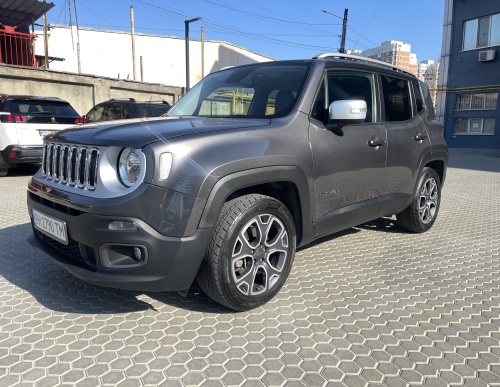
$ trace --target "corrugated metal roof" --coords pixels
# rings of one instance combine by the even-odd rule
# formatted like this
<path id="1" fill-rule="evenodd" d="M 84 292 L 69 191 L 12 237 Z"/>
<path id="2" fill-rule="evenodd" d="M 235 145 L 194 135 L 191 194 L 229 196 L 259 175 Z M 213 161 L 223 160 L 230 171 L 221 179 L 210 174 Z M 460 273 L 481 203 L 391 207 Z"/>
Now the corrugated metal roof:
<path id="1" fill-rule="evenodd" d="M 33 23 L 55 6 L 53 3 L 46 3 L 42 1 L 34 0 L 0 0 L 0 23 L 9 26 L 20 26 Z"/>

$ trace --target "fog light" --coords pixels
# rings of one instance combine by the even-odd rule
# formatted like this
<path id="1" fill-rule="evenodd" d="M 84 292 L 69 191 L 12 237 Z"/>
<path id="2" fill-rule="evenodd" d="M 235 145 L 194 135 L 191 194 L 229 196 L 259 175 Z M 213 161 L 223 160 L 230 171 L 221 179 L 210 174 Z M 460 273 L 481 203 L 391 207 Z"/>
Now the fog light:
<path id="1" fill-rule="evenodd" d="M 141 261 L 142 259 L 142 250 L 138 247 L 134 247 L 133 249 L 134 259 L 138 261 Z"/>
<path id="2" fill-rule="evenodd" d="M 137 230 L 138 228 L 133 222 L 123 221 L 114 221 L 109 224 L 108 228 L 109 230 L 124 231 L 130 231 Z"/>

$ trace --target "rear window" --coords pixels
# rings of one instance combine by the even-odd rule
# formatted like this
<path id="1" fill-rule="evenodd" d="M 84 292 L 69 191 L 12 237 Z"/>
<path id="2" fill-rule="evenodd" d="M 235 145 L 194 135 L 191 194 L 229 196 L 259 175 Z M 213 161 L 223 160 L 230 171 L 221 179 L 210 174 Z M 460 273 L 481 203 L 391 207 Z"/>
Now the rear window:
<path id="1" fill-rule="evenodd" d="M 45 115 L 55 117 L 79 117 L 79 115 L 68 102 L 46 101 L 40 101 L 32 100 L 34 101 L 22 100 L 12 100 L 6 102 L 7 109 L 12 114 L 30 116 L 40 116 Z"/>

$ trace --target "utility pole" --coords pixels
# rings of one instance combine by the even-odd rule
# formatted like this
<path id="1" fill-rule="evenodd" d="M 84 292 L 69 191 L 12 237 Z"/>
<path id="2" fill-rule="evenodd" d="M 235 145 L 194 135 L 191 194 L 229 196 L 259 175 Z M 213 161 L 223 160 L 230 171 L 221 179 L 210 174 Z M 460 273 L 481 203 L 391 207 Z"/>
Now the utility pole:
<path id="1" fill-rule="evenodd" d="M 348 9 L 346 8 L 344 12 L 344 15 L 342 29 L 341 42 L 341 46 L 339 52 L 342 53 L 346 53 L 345 47 L 346 33 L 347 25 Z"/>
<path id="2" fill-rule="evenodd" d="M 343 20 L 342 29 L 341 41 L 341 45 L 339 49 L 340 54 L 341 53 L 345 53 L 346 52 L 345 47 L 346 33 L 347 25 L 348 9 L 346 8 L 344 12 L 344 16 L 343 19 L 341 17 L 330 12 L 325 10 L 322 10 L 322 12 L 326 13 Z"/>
<path id="3" fill-rule="evenodd" d="M 135 25 L 134 10 L 133 6 L 130 6 L 130 16 L 131 30 L 132 50 L 133 73 L 133 80 L 136 81 L 136 62 L 135 41 Z"/>
<path id="4" fill-rule="evenodd" d="M 186 20 L 184 21 L 185 25 L 185 45 L 186 67 L 186 87 L 185 92 L 189 91 L 190 87 L 190 73 L 189 52 L 189 24 L 191 23 L 202 19 L 201 17 L 197 17 L 192 19 Z"/>

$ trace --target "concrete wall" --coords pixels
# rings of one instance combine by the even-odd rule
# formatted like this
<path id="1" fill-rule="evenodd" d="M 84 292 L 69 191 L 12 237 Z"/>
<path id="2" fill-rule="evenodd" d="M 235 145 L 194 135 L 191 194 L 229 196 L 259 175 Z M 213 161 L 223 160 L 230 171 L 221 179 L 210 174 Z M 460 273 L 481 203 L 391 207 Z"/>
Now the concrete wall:
<path id="1" fill-rule="evenodd" d="M 183 92 L 183 88 L 167 86 L 159 84 L 135 82 L 88 75 L 80 75 L 51 70 L 24 68 L 0 64 L 0 93 L 10 94 L 58 97 L 67 101 L 82 115 L 86 114 L 95 104 L 113 98 L 134 98 L 138 100 L 165 100 L 172 104 L 178 101 Z"/>
<path id="2" fill-rule="evenodd" d="M 48 37 L 48 48 L 49 56 L 63 59 L 63 61 L 54 61 L 49 64 L 51 69 L 73 73 L 90 74 L 111 78 L 134 79 L 131 33 L 122 31 L 107 31 L 56 25 L 51 25 Z M 186 87 L 185 38 L 135 33 L 135 46 L 136 80 L 153 83 L 157 83 L 179 87 Z M 205 40 L 204 45 L 204 64 L 202 73 L 202 44 L 200 40 L 190 39 L 190 85 L 193 86 L 205 75 L 225 67 L 268 61 L 273 59 L 225 42 Z M 37 55 L 44 55 L 44 41 L 42 32 L 37 32 L 38 38 L 35 42 L 35 51 Z M 195 23 L 190 26 L 192 32 L 201 25 Z"/>

